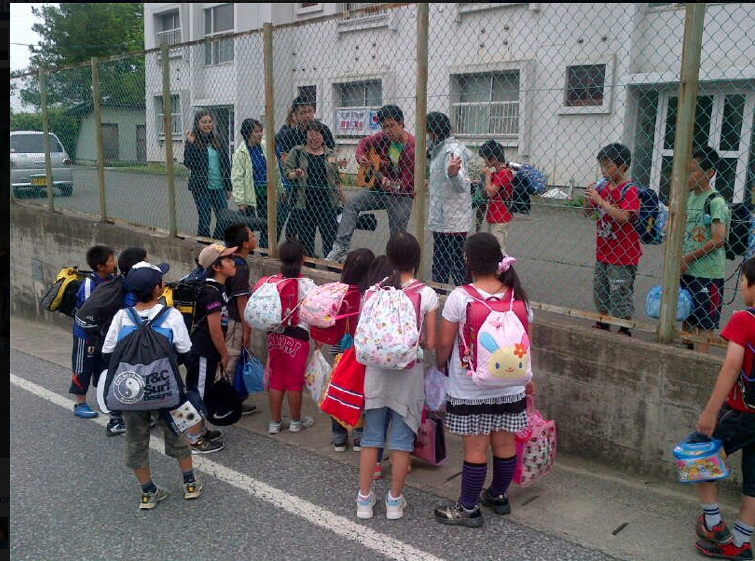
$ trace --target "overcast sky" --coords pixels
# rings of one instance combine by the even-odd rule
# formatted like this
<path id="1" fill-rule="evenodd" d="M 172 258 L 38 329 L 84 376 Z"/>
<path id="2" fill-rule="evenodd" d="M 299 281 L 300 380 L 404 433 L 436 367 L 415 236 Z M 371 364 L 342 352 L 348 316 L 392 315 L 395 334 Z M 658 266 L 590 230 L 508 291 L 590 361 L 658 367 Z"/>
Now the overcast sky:
<path id="1" fill-rule="evenodd" d="M 31 6 L 41 6 L 44 4 L 27 4 L 14 2 L 10 4 L 10 66 L 11 70 L 22 70 L 26 68 L 29 62 L 30 53 L 27 45 L 32 44 L 37 44 L 40 38 L 36 33 L 32 31 L 32 25 L 38 21 L 32 14 Z"/>

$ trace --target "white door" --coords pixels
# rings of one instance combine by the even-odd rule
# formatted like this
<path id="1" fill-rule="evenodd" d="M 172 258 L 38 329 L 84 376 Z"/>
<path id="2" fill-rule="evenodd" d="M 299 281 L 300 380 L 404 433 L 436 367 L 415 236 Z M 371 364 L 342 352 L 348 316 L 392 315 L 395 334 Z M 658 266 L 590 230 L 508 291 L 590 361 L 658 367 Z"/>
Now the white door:
<path id="1" fill-rule="evenodd" d="M 755 93 L 752 88 L 726 89 L 722 88 L 714 93 L 701 88 L 701 92 L 698 96 L 693 146 L 709 145 L 715 148 L 722 160 L 713 182 L 714 187 L 730 202 L 740 202 L 753 197 L 753 186 L 747 184 L 748 174 L 748 158 L 755 158 L 755 154 L 750 155 L 753 136 L 753 115 L 755 108 Z M 668 202 L 671 180 L 678 100 L 677 93 L 660 93 L 659 108 L 656 119 L 651 185 L 658 185 L 661 199 Z"/>

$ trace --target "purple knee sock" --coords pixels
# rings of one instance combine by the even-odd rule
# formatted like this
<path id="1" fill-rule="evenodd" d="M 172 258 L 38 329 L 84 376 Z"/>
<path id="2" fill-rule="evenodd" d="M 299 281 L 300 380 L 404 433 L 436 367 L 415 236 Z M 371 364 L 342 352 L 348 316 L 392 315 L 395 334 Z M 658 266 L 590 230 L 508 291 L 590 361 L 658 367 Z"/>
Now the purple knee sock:
<path id="1" fill-rule="evenodd" d="M 464 460 L 462 475 L 462 487 L 460 501 L 464 508 L 471 510 L 475 508 L 479 500 L 479 496 L 484 484 L 487 473 L 487 463 L 471 463 Z"/>
<path id="2" fill-rule="evenodd" d="M 501 458 L 493 456 L 493 476 L 490 488 L 491 495 L 496 496 L 501 496 L 506 494 L 512 480 L 516 466 L 517 460 L 517 455 L 509 458 Z"/>

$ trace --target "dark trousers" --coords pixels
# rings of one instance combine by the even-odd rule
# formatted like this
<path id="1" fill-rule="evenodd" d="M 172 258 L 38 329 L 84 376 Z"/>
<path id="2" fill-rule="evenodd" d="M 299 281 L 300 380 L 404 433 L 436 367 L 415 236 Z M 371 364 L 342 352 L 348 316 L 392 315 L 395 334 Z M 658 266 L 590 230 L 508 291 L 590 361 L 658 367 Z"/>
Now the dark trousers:
<path id="1" fill-rule="evenodd" d="M 198 215 L 197 236 L 204 237 L 210 237 L 210 227 L 213 210 L 215 215 L 215 226 L 212 238 L 221 240 L 224 238 L 224 234 L 219 214 L 228 207 L 226 195 L 226 191 L 222 189 L 216 190 L 210 190 L 205 187 L 195 187 L 192 192 Z"/>
<path id="2" fill-rule="evenodd" d="M 460 285 L 466 283 L 466 275 L 464 255 L 464 244 L 466 240 L 466 234 L 448 233 L 443 233 L 433 232 L 434 245 L 433 249 L 432 278 L 434 282 L 443 283 L 447 283 L 451 276 L 455 285 Z"/>
<path id="3" fill-rule="evenodd" d="M 257 202 L 257 217 L 266 221 L 268 216 L 267 201 L 267 186 L 262 184 L 255 185 L 255 191 Z M 283 227 L 290 214 L 290 208 L 288 204 L 282 201 L 281 197 L 278 197 L 277 216 L 277 238 L 279 243 Z M 267 225 L 260 232 L 260 236 L 258 244 L 260 248 L 269 248 L 269 241 Z"/>
<path id="4" fill-rule="evenodd" d="M 318 208 L 297 209 L 292 211 L 289 223 L 292 227 L 287 230 L 287 237 L 292 236 L 302 244 L 307 256 L 315 257 L 315 240 L 316 230 L 319 228 L 322 241 L 323 257 L 327 256 L 332 249 L 338 228 L 336 209 L 328 205 L 324 205 Z"/>

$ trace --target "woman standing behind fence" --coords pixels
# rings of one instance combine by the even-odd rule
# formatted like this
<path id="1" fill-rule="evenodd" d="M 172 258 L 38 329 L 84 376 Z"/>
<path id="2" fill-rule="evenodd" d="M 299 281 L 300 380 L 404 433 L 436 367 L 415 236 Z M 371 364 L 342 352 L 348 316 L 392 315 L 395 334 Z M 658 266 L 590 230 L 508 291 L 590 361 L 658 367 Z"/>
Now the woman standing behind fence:
<path id="1" fill-rule="evenodd" d="M 434 282 L 447 283 L 450 275 L 457 286 L 465 282 L 464 243 L 473 221 L 472 202 L 468 172 L 468 162 L 472 153 L 452 136 L 450 120 L 444 113 L 432 112 L 427 115 L 429 174 L 429 196 L 428 229 L 433 232 L 434 247 L 433 251 L 432 276 Z"/>
<path id="2" fill-rule="evenodd" d="M 245 142 L 234 152 L 231 176 L 231 180 L 233 187 L 233 197 L 240 211 L 247 216 L 258 217 L 267 221 L 267 161 L 265 155 L 265 144 L 262 124 L 257 120 L 249 118 L 242 122 L 240 133 Z M 261 225 L 259 247 L 268 248 L 268 234 L 267 225 Z M 278 223 L 277 227 L 279 236 L 285 218 L 281 219 L 281 201 L 279 201 Z M 282 195 L 283 189 L 280 183 L 278 193 Z"/>
<path id="3" fill-rule="evenodd" d="M 303 245 L 308 256 L 315 257 L 315 240 L 316 230 L 319 226 L 324 256 L 331 251 L 338 227 L 337 217 L 337 208 L 346 201 L 341 187 L 339 172 L 333 151 L 324 145 L 326 127 L 321 123 L 315 121 L 308 124 L 306 128 L 307 140 L 306 144 L 294 147 L 289 154 L 285 166 L 286 175 L 291 182 L 292 189 L 288 197 L 293 211 L 289 224 L 291 232 Z"/>
<path id="4" fill-rule="evenodd" d="M 227 200 L 231 193 L 231 165 L 227 148 L 223 146 L 214 129 L 214 118 L 208 110 L 201 110 L 195 114 L 192 131 L 186 131 L 187 141 L 184 147 L 184 164 L 190 171 L 188 187 L 192 193 L 198 213 L 197 236 L 210 237 L 210 226 L 213 209 L 215 214 L 215 226 L 213 238 L 223 239 L 223 230 L 219 215 L 228 207 Z"/>

